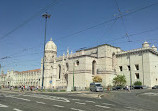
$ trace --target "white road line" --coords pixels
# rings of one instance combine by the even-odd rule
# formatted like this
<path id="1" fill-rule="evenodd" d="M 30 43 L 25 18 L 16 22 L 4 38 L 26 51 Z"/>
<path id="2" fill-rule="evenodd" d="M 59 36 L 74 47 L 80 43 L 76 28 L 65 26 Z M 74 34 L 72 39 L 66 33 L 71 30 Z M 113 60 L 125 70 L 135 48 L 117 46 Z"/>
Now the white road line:
<path id="1" fill-rule="evenodd" d="M 53 106 L 58 107 L 65 107 L 63 106 L 57 105 L 53 105 Z"/>
<path id="2" fill-rule="evenodd" d="M 20 98 L 12 96 L 5 96 L 8 97 L 21 100 L 27 101 L 31 101 L 31 100 L 23 98 Z"/>
<path id="3" fill-rule="evenodd" d="M 84 102 L 95 103 L 94 101 L 93 101 L 86 101 Z"/>
<path id="4" fill-rule="evenodd" d="M 84 110 L 72 108 L 71 109 L 71 110 L 80 111 L 86 111 Z"/>
<path id="5" fill-rule="evenodd" d="M 111 108 L 107 106 L 96 105 L 94 106 L 105 108 Z"/>
<path id="6" fill-rule="evenodd" d="M 101 104 L 108 105 L 115 106 L 115 105 L 107 103 L 103 103 Z"/>
<path id="7" fill-rule="evenodd" d="M 87 103 L 76 102 L 74 103 L 85 105 Z"/>
<path id="8" fill-rule="evenodd" d="M 74 100 L 81 100 L 79 99 L 71 99 Z"/>
<path id="9" fill-rule="evenodd" d="M 14 108 L 13 110 L 16 111 L 22 111 L 22 110 Z"/>
<path id="10" fill-rule="evenodd" d="M 36 103 L 42 104 L 46 104 L 47 103 L 36 101 Z"/>
<path id="11" fill-rule="evenodd" d="M 4 107 L 4 108 L 8 107 L 8 106 L 1 104 L 0 103 L 0 107 Z"/>
<path id="12" fill-rule="evenodd" d="M 57 101 L 66 102 L 71 102 L 66 98 L 60 97 L 52 96 L 38 95 L 26 95 L 24 96 L 28 96 L 32 97 L 45 99 Z"/>

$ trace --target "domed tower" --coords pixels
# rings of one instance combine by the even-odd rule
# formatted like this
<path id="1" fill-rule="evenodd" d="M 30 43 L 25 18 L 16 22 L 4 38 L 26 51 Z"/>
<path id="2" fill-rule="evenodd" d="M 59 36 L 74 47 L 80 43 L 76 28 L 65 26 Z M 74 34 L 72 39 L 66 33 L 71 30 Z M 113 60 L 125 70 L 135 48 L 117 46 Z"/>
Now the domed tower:
<path id="1" fill-rule="evenodd" d="M 51 37 L 50 42 L 49 40 L 45 46 L 45 61 L 48 62 L 53 62 L 54 60 L 55 57 L 56 59 L 57 51 L 57 47 L 53 41 L 52 42 L 52 38 Z"/>
<path id="2" fill-rule="evenodd" d="M 157 47 L 153 45 L 152 48 L 154 51 L 157 51 Z"/>
<path id="3" fill-rule="evenodd" d="M 53 41 L 52 42 L 52 38 L 51 37 L 50 41 L 47 42 L 45 46 L 45 51 L 44 66 L 44 81 L 43 85 L 44 84 L 43 86 L 46 88 L 51 88 L 55 85 L 56 77 L 56 61 L 57 51 L 57 47 Z M 41 68 L 42 70 L 41 71 L 43 72 L 43 63 L 42 61 Z"/>
<path id="4" fill-rule="evenodd" d="M 142 45 L 142 48 L 149 48 L 150 47 L 149 43 L 145 41 Z"/>

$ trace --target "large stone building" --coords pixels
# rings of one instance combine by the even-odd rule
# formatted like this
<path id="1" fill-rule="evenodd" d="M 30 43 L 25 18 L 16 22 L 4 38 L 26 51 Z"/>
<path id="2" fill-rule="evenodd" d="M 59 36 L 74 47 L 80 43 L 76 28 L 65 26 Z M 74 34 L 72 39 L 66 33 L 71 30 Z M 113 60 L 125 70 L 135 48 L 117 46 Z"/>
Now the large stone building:
<path id="1" fill-rule="evenodd" d="M 30 86 L 40 86 L 41 71 L 40 69 L 37 69 L 33 70 L 24 71 L 20 72 L 11 70 L 13 71 L 7 71 L 7 74 L 5 74 L 1 73 L 0 78 L 0 85 L 3 86 L 8 86 L 6 87 L 11 86 L 23 86 L 21 85 Z"/>
<path id="2" fill-rule="evenodd" d="M 67 50 L 67 54 L 57 57 L 57 47 L 52 40 L 48 41 L 45 47 L 44 68 L 44 88 L 66 88 L 70 90 L 72 89 L 73 85 L 79 89 L 84 89 L 89 86 L 92 81 L 93 77 L 96 75 L 100 76 L 103 79 L 102 84 L 104 86 L 112 85 L 112 81 L 114 77 L 118 74 L 125 75 L 127 81 L 127 85 L 130 85 L 130 81 L 132 84 L 136 81 L 141 81 L 145 85 L 151 87 L 154 85 L 158 84 L 158 52 L 155 46 L 150 47 L 148 42 L 144 42 L 141 47 L 143 48 L 126 51 L 121 50 L 119 47 L 115 47 L 108 44 L 105 44 L 90 48 L 76 51 L 76 53 L 69 53 L 69 50 Z M 16 86 L 20 85 L 37 86 L 42 86 L 43 62 L 43 58 L 41 61 L 41 69 L 36 70 L 19 72 L 15 71 L 7 72 L 7 75 L 5 79 L 5 85 L 11 85 Z"/>

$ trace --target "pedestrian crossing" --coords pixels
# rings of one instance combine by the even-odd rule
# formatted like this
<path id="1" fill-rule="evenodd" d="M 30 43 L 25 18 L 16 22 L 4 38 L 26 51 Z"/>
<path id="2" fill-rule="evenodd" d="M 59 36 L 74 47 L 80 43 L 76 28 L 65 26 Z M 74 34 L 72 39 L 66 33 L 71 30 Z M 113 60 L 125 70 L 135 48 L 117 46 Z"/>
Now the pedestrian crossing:
<path id="1" fill-rule="evenodd" d="M 41 105 L 45 105 L 49 104 L 49 101 L 53 101 L 52 105 L 50 106 L 53 107 L 60 108 L 64 108 L 65 107 L 70 109 L 68 110 L 85 111 L 95 111 L 95 109 L 96 109 L 100 111 L 109 110 L 114 110 L 118 108 L 118 105 L 112 103 L 106 102 L 101 102 L 103 103 L 99 102 L 99 103 L 95 99 L 88 100 L 75 98 L 70 98 L 54 96 L 50 95 L 36 94 L 3 94 L 3 95 L 1 94 L 0 96 L 4 96 L 4 97 L 12 99 L 16 99 L 20 101 L 29 102 L 34 102 L 34 104 Z M 121 108 L 125 110 L 121 110 L 124 111 L 128 110 L 133 111 L 140 111 L 142 110 L 137 110 L 138 108 L 133 109 L 129 107 L 123 107 Z M 1 111 L 1 108 L 8 108 L 9 106 L 5 104 L 1 104 L 0 102 L 0 111 Z M 13 108 L 12 111 L 23 111 L 23 109 Z M 83 109 L 83 105 L 85 107 L 87 106 L 91 108 L 92 110 L 87 109 Z M 75 107 L 69 107 L 68 108 L 69 104 L 72 104 L 70 105 Z M 48 101 L 43 101 L 43 100 L 47 100 Z M 64 110 L 62 109 L 61 109 L 61 111 Z M 63 106 L 62 104 L 63 102 Z M 34 99 L 35 98 L 37 99 Z M 61 104 L 58 104 L 59 103 Z"/>

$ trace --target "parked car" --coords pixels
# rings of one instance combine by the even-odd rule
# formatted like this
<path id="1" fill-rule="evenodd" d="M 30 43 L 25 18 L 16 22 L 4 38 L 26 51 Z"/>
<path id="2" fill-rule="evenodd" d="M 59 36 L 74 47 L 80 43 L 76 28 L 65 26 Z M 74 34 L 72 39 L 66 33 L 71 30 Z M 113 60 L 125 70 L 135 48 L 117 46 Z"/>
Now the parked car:
<path id="1" fill-rule="evenodd" d="M 134 86 L 130 86 L 128 87 L 130 90 L 134 89 Z M 126 86 L 122 88 L 125 90 L 127 90 L 127 86 Z"/>
<path id="2" fill-rule="evenodd" d="M 143 86 L 141 85 L 136 85 L 135 84 L 134 89 L 143 89 Z"/>
<path id="3" fill-rule="evenodd" d="M 119 90 L 123 89 L 123 86 L 116 86 L 111 89 L 113 90 Z"/>
<path id="4" fill-rule="evenodd" d="M 103 90 L 103 86 L 99 83 L 90 83 L 90 91 L 98 92 L 98 91 L 102 92 Z"/>
<path id="5" fill-rule="evenodd" d="M 158 85 L 156 85 L 151 88 L 153 89 L 158 89 Z"/>

